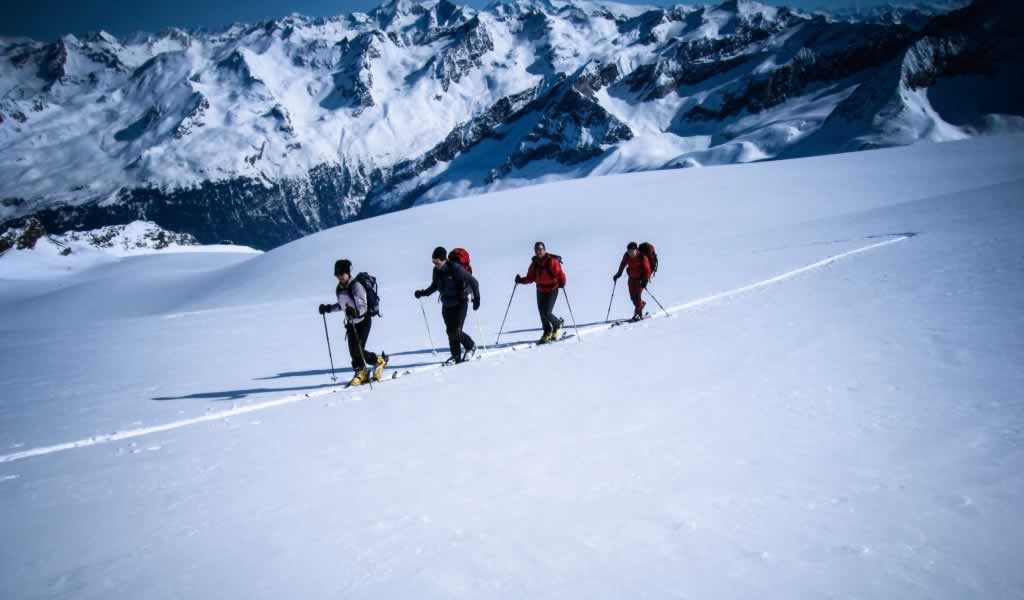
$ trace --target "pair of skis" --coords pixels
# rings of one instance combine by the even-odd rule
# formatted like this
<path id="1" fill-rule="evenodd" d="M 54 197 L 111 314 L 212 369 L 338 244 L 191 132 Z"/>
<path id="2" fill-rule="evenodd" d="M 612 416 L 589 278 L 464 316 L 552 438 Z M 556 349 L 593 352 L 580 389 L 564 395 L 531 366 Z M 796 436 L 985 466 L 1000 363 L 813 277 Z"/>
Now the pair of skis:
<path id="1" fill-rule="evenodd" d="M 477 347 L 463 354 L 463 360 L 456 362 L 452 356 L 447 359 L 426 367 L 448 367 L 455 366 L 483 358 L 483 354 L 478 354 Z M 394 370 L 390 379 L 396 379 L 413 373 L 414 369 Z"/>
<path id="2" fill-rule="evenodd" d="M 390 379 L 395 380 L 418 371 L 455 366 L 484 358 L 486 354 L 478 352 L 476 348 L 462 362 L 455 362 L 450 358 L 446 360 L 414 368 L 410 368 L 393 370 L 390 378 L 383 378 L 382 380 Z M 557 339 L 542 343 L 538 341 L 524 342 L 514 345 L 508 348 L 512 351 L 526 350 L 555 343 L 566 341 L 576 337 L 574 333 L 562 331 Z M 609 328 L 636 323 L 651 317 L 651 313 L 645 313 L 641 319 L 624 319 L 608 322 Z"/>
<path id="3" fill-rule="evenodd" d="M 639 318 L 635 317 L 627 319 L 621 319 L 608 322 L 612 328 L 624 325 L 628 325 L 638 323 L 644 320 L 651 318 L 652 315 L 649 313 L 645 313 Z"/>

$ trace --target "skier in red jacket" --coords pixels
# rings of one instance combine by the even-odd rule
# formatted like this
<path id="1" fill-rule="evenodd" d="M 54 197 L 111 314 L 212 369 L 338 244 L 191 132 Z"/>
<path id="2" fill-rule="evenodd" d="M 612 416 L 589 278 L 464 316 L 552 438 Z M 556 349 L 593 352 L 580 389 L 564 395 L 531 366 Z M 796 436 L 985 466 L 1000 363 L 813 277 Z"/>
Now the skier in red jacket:
<path id="1" fill-rule="evenodd" d="M 514 281 L 518 284 L 525 284 L 536 283 L 538 308 L 544 332 L 538 343 L 542 344 L 557 340 L 562 328 L 564 320 L 553 315 L 552 311 L 558 297 L 559 289 L 564 287 L 567 282 L 567 277 L 561 266 L 561 257 L 546 252 L 546 247 L 543 242 L 537 241 L 534 247 L 535 255 L 532 260 L 526 276 L 522 277 L 517 274 Z"/>
<path id="2" fill-rule="evenodd" d="M 642 297 L 643 290 L 645 289 L 652 274 L 652 269 L 649 259 L 639 252 L 637 243 L 631 241 L 627 246 L 627 251 L 623 256 L 617 272 L 613 276 L 613 281 L 617 281 L 625 269 L 627 273 L 630 298 L 634 305 L 634 313 L 633 320 L 639 320 L 643 318 L 643 310 L 646 304 Z"/>

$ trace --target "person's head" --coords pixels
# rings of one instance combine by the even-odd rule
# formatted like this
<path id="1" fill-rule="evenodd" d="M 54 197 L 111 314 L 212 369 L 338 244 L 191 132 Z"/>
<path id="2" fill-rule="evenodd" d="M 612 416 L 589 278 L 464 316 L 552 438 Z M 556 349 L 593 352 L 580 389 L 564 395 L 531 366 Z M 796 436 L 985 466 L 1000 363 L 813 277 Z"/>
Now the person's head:
<path id="1" fill-rule="evenodd" d="M 347 285 L 351 278 L 351 261 L 344 259 L 340 259 L 335 262 L 334 269 L 334 275 L 342 285 Z"/>
<path id="2" fill-rule="evenodd" d="M 534 253 L 537 258 L 543 258 L 546 254 L 546 247 L 543 241 L 539 241 L 534 244 Z"/>
<path id="3" fill-rule="evenodd" d="M 441 268 L 447 260 L 447 252 L 444 247 L 439 246 L 434 249 L 432 255 L 432 262 L 435 268 Z"/>
<path id="4" fill-rule="evenodd" d="M 627 246 L 627 252 L 631 257 L 635 257 L 639 252 L 637 242 L 630 242 Z"/>

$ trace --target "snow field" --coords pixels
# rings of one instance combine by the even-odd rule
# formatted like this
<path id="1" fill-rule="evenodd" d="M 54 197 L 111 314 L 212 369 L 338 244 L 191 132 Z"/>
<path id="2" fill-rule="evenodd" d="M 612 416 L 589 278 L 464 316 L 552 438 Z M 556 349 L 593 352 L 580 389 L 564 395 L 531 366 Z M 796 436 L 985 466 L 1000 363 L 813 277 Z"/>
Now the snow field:
<path id="1" fill-rule="evenodd" d="M 573 310 L 581 323 L 603 320 L 616 264 L 627 240 L 656 242 L 663 265 L 652 289 L 666 306 L 678 306 L 873 246 L 807 272 L 605 334 L 418 374 L 379 386 L 133 438 L 0 464 L 0 536 L 0 565 L 14 597 L 184 596 L 311 597 L 781 597 L 946 598 L 1019 596 L 1024 585 L 1015 564 L 1024 534 L 1016 502 L 1024 488 L 1024 411 L 1019 403 L 1024 251 L 1020 139 L 1009 137 L 757 165 L 618 176 L 543 186 L 428 206 L 330 230 L 258 256 L 167 255 L 132 258 L 72 276 L 56 290 L 25 281 L 0 296 L 0 455 L 118 431 L 139 429 L 332 388 L 317 303 L 330 299 L 332 260 L 344 255 L 381 278 L 384 317 L 374 324 L 370 348 L 392 351 L 399 366 L 430 361 L 419 307 L 410 292 L 428 282 L 430 250 L 439 243 L 469 247 L 483 288 L 483 330 L 495 334 L 517 271 L 523 273 L 536 238 L 565 257 Z M 537 338 L 532 289 L 519 289 L 509 317 L 509 342 Z M 435 341 L 441 343 L 439 309 L 427 304 Z M 620 284 L 613 317 L 630 311 Z M 336 363 L 345 355 L 339 333 L 333 335 Z"/>

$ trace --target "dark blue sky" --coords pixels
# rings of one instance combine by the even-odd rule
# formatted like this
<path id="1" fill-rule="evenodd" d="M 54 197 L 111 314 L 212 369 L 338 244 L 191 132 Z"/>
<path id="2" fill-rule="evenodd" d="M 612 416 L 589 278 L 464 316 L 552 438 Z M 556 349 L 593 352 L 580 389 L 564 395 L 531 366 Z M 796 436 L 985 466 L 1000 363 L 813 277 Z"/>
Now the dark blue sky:
<path id="1" fill-rule="evenodd" d="M 237 22 L 250 22 L 279 17 L 295 12 L 311 16 L 335 15 L 367 10 L 381 3 L 377 0 L 183 0 L 147 2 L 136 0 L 14 0 L 4 10 L 0 25 L 0 35 L 31 37 L 40 40 L 51 40 L 65 33 L 79 33 L 102 30 L 118 35 L 139 31 L 158 31 L 169 27 L 190 28 L 215 28 Z M 767 0 L 772 4 L 781 4 L 802 8 L 841 8 L 882 4 L 886 0 Z M 481 8 L 490 0 L 454 1 Z M 634 2 L 640 4 L 672 5 L 681 2 L 669 1 Z M 698 3 L 716 3 L 715 0 L 705 0 Z"/>

